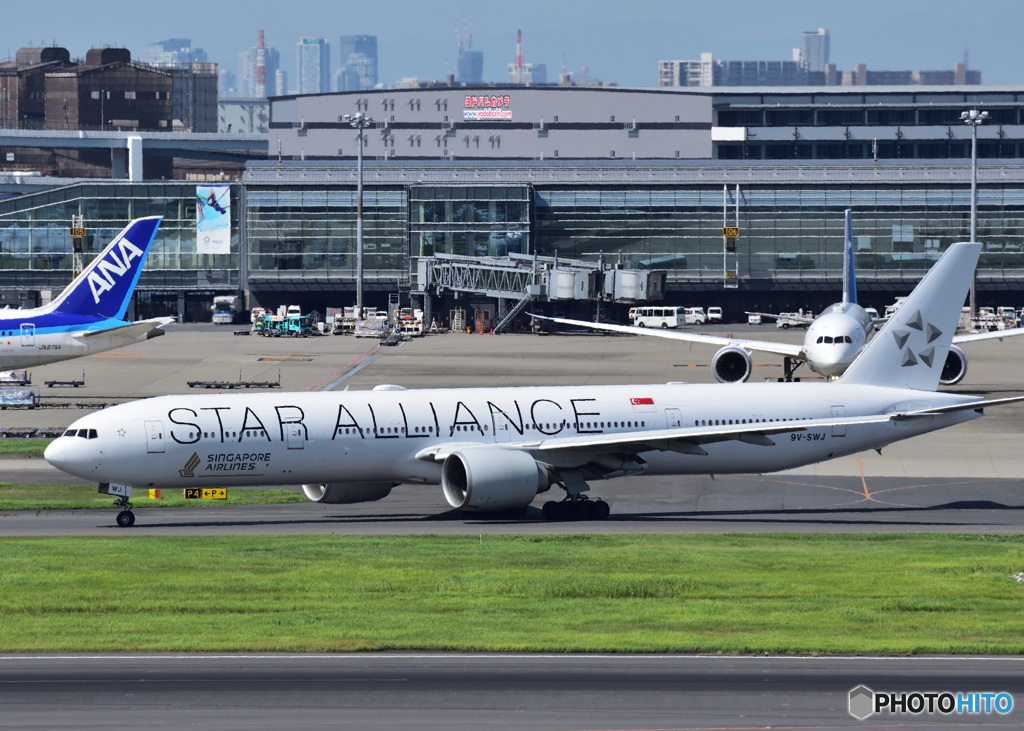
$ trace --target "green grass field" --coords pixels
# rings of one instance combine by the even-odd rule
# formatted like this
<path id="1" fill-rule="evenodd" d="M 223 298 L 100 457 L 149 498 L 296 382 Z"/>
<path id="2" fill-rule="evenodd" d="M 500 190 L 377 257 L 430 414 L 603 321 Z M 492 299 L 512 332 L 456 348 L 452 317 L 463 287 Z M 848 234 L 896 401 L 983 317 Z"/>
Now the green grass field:
<path id="1" fill-rule="evenodd" d="M 827 653 L 1024 653 L 1024 586 L 1011 578 L 1024 569 L 1024 537 L 817 534 L 813 535 L 711 535 L 392 537 L 156 537 L 0 539 L 1 652 L 102 651 L 338 651 L 391 649 L 578 652 Z"/>
<path id="2" fill-rule="evenodd" d="M 41 455 L 52 440 L 50 439 L 20 439 L 12 438 L 10 439 L 0 439 L 0 455 Z"/>
<path id="3" fill-rule="evenodd" d="M 97 493 L 97 485 L 16 484 L 0 482 L 0 511 L 9 510 L 75 509 L 112 508 L 114 497 Z M 198 506 L 207 505 L 302 502 L 306 500 L 303 493 L 278 489 L 261 489 L 229 488 L 226 500 L 184 500 L 182 490 L 163 490 L 159 500 L 148 498 L 148 490 L 136 490 L 131 497 L 132 504 L 137 508 Z"/>

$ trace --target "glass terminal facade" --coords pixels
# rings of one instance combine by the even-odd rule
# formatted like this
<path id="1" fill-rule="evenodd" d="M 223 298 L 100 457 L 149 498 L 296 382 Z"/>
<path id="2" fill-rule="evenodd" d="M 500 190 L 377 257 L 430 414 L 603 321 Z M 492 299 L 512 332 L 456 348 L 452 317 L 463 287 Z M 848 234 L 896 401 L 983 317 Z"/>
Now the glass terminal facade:
<path id="1" fill-rule="evenodd" d="M 196 244 L 196 185 L 170 182 L 136 183 L 106 181 L 85 183 L 0 200 L 0 290 L 49 290 L 54 297 L 72 281 L 74 261 L 70 231 L 74 216 L 80 216 L 87 233 L 82 257 L 86 265 L 134 218 L 158 215 L 163 217 L 137 286 L 136 309 L 137 316 L 196 315 L 215 293 L 240 289 L 238 208 L 233 205 L 230 213 L 232 221 L 231 255 L 198 255 Z M 232 185 L 233 199 L 237 200 L 240 186 Z"/>
<path id="2" fill-rule="evenodd" d="M 952 176 L 950 166 L 892 169 L 883 182 L 836 182 L 819 169 L 769 166 L 739 186 L 735 289 L 725 286 L 723 226 L 736 226 L 737 187 L 711 166 L 644 168 L 626 165 L 596 170 L 574 165 L 527 175 L 513 165 L 464 168 L 454 164 L 427 172 L 395 166 L 388 175 L 367 175 L 363 206 L 365 284 L 368 304 L 379 304 L 410 271 L 411 260 L 440 252 L 487 257 L 518 253 L 594 260 L 668 271 L 666 303 L 690 304 L 695 291 L 702 292 L 700 303 L 742 307 L 752 303 L 795 302 L 802 296 L 811 307 L 836 299 L 842 268 L 843 209 L 851 208 L 859 287 L 876 306 L 907 292 L 948 244 L 969 238 L 969 187 L 962 169 Z M 69 231 L 73 216 L 82 216 L 88 235 L 84 257 L 86 263 L 134 217 L 158 215 L 165 217 L 139 283 L 136 316 L 178 315 L 191 320 L 205 320 L 213 295 L 247 290 L 251 305 L 301 304 L 305 308 L 350 305 L 355 291 L 357 198 L 352 181 L 308 180 L 318 167 L 296 162 L 280 167 L 288 174 L 249 175 L 243 184 L 232 184 L 232 238 L 230 255 L 202 256 L 196 253 L 195 184 L 180 182 L 88 182 L 0 200 L 0 290 L 48 290 L 55 296 L 72 278 L 73 259 Z M 1005 175 L 987 174 L 979 188 L 979 239 L 985 243 L 978 276 L 979 304 L 1024 304 L 1024 258 L 1024 173 L 1008 167 Z M 774 184 L 770 180 L 784 172 L 789 179 Z M 648 179 L 679 177 L 678 183 Z"/>
<path id="3" fill-rule="evenodd" d="M 842 270 L 843 209 L 852 208 L 857 271 L 861 280 L 904 273 L 916 278 L 953 242 L 969 239 L 969 188 L 944 186 L 915 187 L 783 186 L 740 186 L 737 224 L 736 188 L 691 187 L 569 188 L 536 190 L 535 247 L 539 254 L 591 259 L 601 256 L 642 268 L 669 269 L 669 281 L 721 280 L 723 264 L 723 226 L 739 225 L 738 274 L 742 280 L 822 279 L 824 286 L 834 287 Z M 987 186 L 979 192 L 979 238 L 987 244 L 978 270 L 1016 279 L 1024 274 L 1024 190 L 1019 186 Z"/>

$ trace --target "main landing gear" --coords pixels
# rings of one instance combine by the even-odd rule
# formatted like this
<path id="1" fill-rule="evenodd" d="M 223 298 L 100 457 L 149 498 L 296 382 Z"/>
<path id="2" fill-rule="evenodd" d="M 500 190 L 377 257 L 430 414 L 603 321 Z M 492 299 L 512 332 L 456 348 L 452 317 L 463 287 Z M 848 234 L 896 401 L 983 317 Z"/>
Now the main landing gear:
<path id="1" fill-rule="evenodd" d="M 570 496 L 561 501 L 549 501 L 544 504 L 542 510 L 545 519 L 555 521 L 584 520 L 602 520 L 607 519 L 610 513 L 610 508 L 607 503 L 600 499 L 591 500 L 586 496 L 580 495 L 574 501 Z"/>
<path id="2" fill-rule="evenodd" d="M 132 511 L 132 505 L 127 497 L 122 496 L 115 499 L 113 506 L 123 508 L 118 514 L 116 520 L 119 527 L 130 527 L 134 525 L 135 521 L 135 517 Z"/>
<path id="3" fill-rule="evenodd" d="M 579 471 L 566 471 L 561 472 L 562 481 L 561 486 L 567 493 L 566 498 L 561 501 L 549 501 L 544 504 L 542 510 L 545 519 L 557 521 L 582 520 L 602 520 L 607 519 L 610 513 L 610 506 L 601 499 L 592 499 L 583 493 L 589 490 L 589 486 Z"/>

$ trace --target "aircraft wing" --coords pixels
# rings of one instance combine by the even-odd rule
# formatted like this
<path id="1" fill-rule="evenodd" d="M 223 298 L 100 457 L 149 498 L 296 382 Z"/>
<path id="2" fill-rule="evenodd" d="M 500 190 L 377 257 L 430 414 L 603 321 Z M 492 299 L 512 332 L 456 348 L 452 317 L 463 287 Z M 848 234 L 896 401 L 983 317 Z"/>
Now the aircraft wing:
<path id="1" fill-rule="evenodd" d="M 707 335 L 666 329 L 648 328 L 600 323 L 596 323 L 560 318 L 553 318 L 537 315 L 530 315 L 535 318 L 548 320 L 559 323 L 593 329 L 656 337 L 721 346 L 737 346 L 746 350 L 763 352 L 798 358 L 804 358 L 803 345 Z"/>
<path id="2" fill-rule="evenodd" d="M 1011 397 L 928 408 L 907 410 L 898 410 L 876 415 L 813 419 L 785 422 L 768 422 L 739 425 L 670 428 L 650 431 L 639 431 L 559 437 L 510 443 L 506 445 L 483 444 L 478 446 L 489 448 L 497 447 L 515 449 L 531 452 L 542 461 L 545 453 L 552 456 L 559 451 L 600 454 L 619 453 L 634 454 L 645 451 L 672 451 L 701 456 L 706 454 L 701 445 L 733 440 L 761 446 L 774 446 L 773 435 L 844 426 L 868 424 L 880 424 L 959 411 L 983 409 L 990 406 L 1000 406 L 1024 401 L 1023 395 Z M 420 460 L 442 462 L 453 452 L 475 447 L 464 442 L 430 446 L 415 455 Z"/>
<path id="3" fill-rule="evenodd" d="M 844 425 L 887 423 L 894 415 L 879 415 L 737 425 L 706 427 L 689 427 L 575 436 L 499 444 L 486 444 L 478 446 L 518 449 L 542 454 L 565 450 L 601 453 L 620 452 L 638 452 L 654 450 L 677 451 L 696 454 L 705 454 L 699 445 L 734 440 L 762 446 L 772 446 L 776 443 L 770 439 L 771 435 Z M 474 447 L 465 443 L 452 443 L 445 445 L 434 445 L 418 452 L 416 457 L 421 460 L 441 462 L 453 452 Z"/>
<path id="4" fill-rule="evenodd" d="M 866 416 L 803 420 L 796 422 L 768 422 L 755 424 L 720 426 L 674 428 L 652 431 L 590 435 L 578 435 L 573 437 L 548 439 L 540 442 L 522 443 L 521 447 L 538 449 L 541 453 L 556 450 L 577 450 L 605 452 L 614 451 L 627 451 L 631 452 L 652 450 L 679 451 L 687 453 L 701 453 L 700 445 L 733 440 L 764 446 L 774 446 L 773 435 L 849 425 L 888 423 L 892 418 L 891 414 Z"/>
<path id="5" fill-rule="evenodd" d="M 95 336 L 116 334 L 127 338 L 138 337 L 148 334 L 152 337 L 164 334 L 162 328 L 174 321 L 172 317 L 161 317 L 135 322 L 127 322 L 122 325 L 106 328 L 77 332 L 74 336 L 81 339 L 87 339 Z"/>
<path id="6" fill-rule="evenodd" d="M 1005 330 L 997 330 L 989 332 L 962 335 L 954 336 L 952 342 L 956 344 L 979 341 L 997 339 L 1001 340 L 1004 338 L 1024 335 L 1024 328 L 1014 328 Z"/>

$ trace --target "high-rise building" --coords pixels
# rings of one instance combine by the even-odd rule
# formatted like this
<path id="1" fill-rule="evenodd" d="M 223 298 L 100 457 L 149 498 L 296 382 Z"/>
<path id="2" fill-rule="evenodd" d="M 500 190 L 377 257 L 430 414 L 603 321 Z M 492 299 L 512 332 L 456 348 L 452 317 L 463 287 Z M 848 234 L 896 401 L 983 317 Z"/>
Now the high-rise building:
<path id="1" fill-rule="evenodd" d="M 339 51 L 339 68 L 335 75 L 334 91 L 351 91 L 376 88 L 378 81 L 378 62 L 377 37 L 370 35 L 340 36 Z"/>
<path id="2" fill-rule="evenodd" d="M 282 96 L 288 94 L 287 79 L 287 73 L 284 69 L 278 68 L 274 75 L 274 96 Z"/>
<path id="3" fill-rule="evenodd" d="M 483 82 L 483 51 L 461 50 L 460 48 L 457 64 L 458 73 L 457 82 L 468 84 L 478 84 Z"/>
<path id="4" fill-rule="evenodd" d="M 238 95 L 247 98 L 266 98 L 274 92 L 274 83 L 275 75 L 280 66 L 280 52 L 275 48 L 266 45 L 263 50 L 265 68 L 264 73 L 264 87 L 260 89 L 257 68 L 259 64 L 260 49 L 258 45 L 239 53 Z"/>
<path id="5" fill-rule="evenodd" d="M 161 66 L 179 64 L 187 64 L 195 62 L 207 63 L 207 54 L 203 49 L 191 47 L 191 39 L 184 38 L 159 41 L 145 46 L 144 55 L 145 61 L 150 64 Z"/>
<path id="6" fill-rule="evenodd" d="M 329 45 L 324 38 L 302 38 L 297 45 L 297 58 L 298 92 L 302 94 L 308 94 L 323 93 L 329 91 L 330 67 L 330 60 Z"/>
<path id="7" fill-rule="evenodd" d="M 830 42 L 828 29 L 820 28 L 815 31 L 806 31 L 802 33 L 800 57 L 806 69 L 812 72 L 824 72 L 830 56 Z"/>

